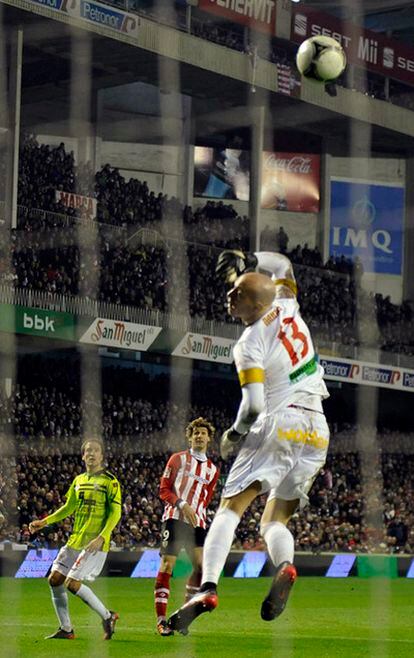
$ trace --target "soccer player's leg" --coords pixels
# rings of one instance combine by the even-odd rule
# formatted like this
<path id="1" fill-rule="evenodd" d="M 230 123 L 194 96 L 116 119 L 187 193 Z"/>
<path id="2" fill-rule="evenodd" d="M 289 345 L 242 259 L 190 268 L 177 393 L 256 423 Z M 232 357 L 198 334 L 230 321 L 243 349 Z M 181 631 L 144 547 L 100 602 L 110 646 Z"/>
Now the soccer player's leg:
<path id="1" fill-rule="evenodd" d="M 282 479 L 271 489 L 261 522 L 261 530 L 276 571 L 271 588 L 262 605 L 261 612 L 262 619 L 272 620 L 281 614 L 285 608 L 292 587 L 297 577 L 296 569 L 293 564 L 294 552 L 294 539 L 287 526 L 288 522 L 299 505 L 304 506 L 308 501 L 308 494 L 318 473 L 325 462 L 329 441 L 329 430 L 323 413 L 302 411 L 299 416 L 307 438 L 303 443 L 292 443 L 291 450 L 295 452 L 294 465 Z M 298 421 L 298 412 L 290 412 L 288 420 L 285 414 L 286 430 Z"/>
<path id="2" fill-rule="evenodd" d="M 202 549 L 195 549 L 192 558 L 193 569 L 187 580 L 186 585 L 185 602 L 187 602 L 195 595 L 199 592 L 202 578 Z M 198 553 L 198 555 L 194 555 L 194 553 Z"/>
<path id="3" fill-rule="evenodd" d="M 108 609 L 92 590 L 87 586 L 82 583 L 82 580 L 94 580 L 101 572 L 107 556 L 107 552 L 99 551 L 93 553 L 83 550 L 69 572 L 65 582 L 65 585 L 69 591 L 81 599 L 101 617 L 105 640 L 111 639 L 115 631 L 115 626 L 119 617 L 118 613 Z"/>
<path id="4" fill-rule="evenodd" d="M 288 501 L 274 498 L 271 491 L 261 521 L 261 533 L 266 543 L 269 554 L 276 570 L 270 589 L 261 606 L 261 618 L 267 621 L 273 620 L 281 614 L 286 606 L 289 595 L 297 576 L 296 569 L 293 564 L 294 552 L 294 539 L 286 525 L 299 504 L 298 499 Z"/>
<path id="5" fill-rule="evenodd" d="M 254 482 L 243 491 L 231 497 L 222 499 L 220 507 L 214 518 L 206 538 L 203 555 L 203 569 L 202 584 L 199 593 L 179 609 L 173 613 L 168 622 L 170 627 L 174 630 L 185 632 L 191 623 L 200 615 L 205 612 L 210 612 L 218 606 L 217 585 L 220 576 L 231 548 L 235 531 L 242 515 L 248 506 L 261 490 L 260 482 Z"/>
<path id="6" fill-rule="evenodd" d="M 156 578 L 154 592 L 154 601 L 157 629 L 158 634 L 164 637 L 173 635 L 173 631 L 169 627 L 167 623 L 167 609 L 170 592 L 170 580 L 182 542 L 182 532 L 185 530 L 183 522 L 173 519 L 168 519 L 162 526 L 160 551 L 161 561 L 159 570 Z"/>
<path id="7" fill-rule="evenodd" d="M 44 639 L 74 639 L 75 637 L 69 611 L 67 593 L 64 584 L 66 576 L 76 559 L 79 552 L 64 546 L 60 550 L 52 566 L 51 572 L 48 578 L 51 594 L 52 601 L 59 623 L 59 627 L 57 631 Z"/>
<path id="8" fill-rule="evenodd" d="M 166 617 L 168 602 L 170 594 L 170 581 L 176 560 L 176 555 L 161 555 L 161 561 L 159 570 L 156 578 L 154 592 L 154 599 L 157 628 L 157 632 L 162 636 L 168 636 L 173 634 L 173 631 L 167 625 Z"/>

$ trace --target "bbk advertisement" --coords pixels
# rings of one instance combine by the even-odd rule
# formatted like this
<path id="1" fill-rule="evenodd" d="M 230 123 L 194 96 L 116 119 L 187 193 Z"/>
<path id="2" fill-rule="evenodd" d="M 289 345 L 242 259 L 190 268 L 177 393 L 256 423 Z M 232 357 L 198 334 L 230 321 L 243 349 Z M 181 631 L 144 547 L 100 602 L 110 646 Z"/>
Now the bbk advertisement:
<path id="1" fill-rule="evenodd" d="M 37 336 L 47 337 L 73 341 L 75 337 L 76 318 L 72 314 L 68 313 L 29 307 L 0 303 L 0 331 L 11 333 L 26 334 Z"/>

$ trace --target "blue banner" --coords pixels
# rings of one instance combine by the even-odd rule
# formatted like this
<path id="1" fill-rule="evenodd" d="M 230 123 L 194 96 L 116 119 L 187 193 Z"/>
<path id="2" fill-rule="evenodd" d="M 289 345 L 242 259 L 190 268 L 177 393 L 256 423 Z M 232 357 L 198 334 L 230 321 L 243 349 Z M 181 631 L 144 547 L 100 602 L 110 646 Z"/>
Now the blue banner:
<path id="1" fill-rule="evenodd" d="M 330 255 L 334 257 L 345 257 L 354 260 L 357 256 L 361 261 L 365 272 L 401 275 L 403 242 L 404 187 L 331 180 L 330 231 Z"/>
<path id="2" fill-rule="evenodd" d="M 124 12 L 113 9 L 107 6 L 85 0 L 81 0 L 80 7 L 80 16 L 85 19 L 91 22 L 96 23 L 102 26 L 109 27 L 117 31 L 129 33 L 134 31 L 137 26 L 137 18 Z"/>
<path id="3" fill-rule="evenodd" d="M 71 17 L 110 28 L 114 30 L 128 34 L 130 36 L 136 36 L 139 24 L 139 17 L 117 8 L 96 2 L 87 0 L 31 0 L 31 1 L 48 9 L 52 9 L 67 14 Z"/>

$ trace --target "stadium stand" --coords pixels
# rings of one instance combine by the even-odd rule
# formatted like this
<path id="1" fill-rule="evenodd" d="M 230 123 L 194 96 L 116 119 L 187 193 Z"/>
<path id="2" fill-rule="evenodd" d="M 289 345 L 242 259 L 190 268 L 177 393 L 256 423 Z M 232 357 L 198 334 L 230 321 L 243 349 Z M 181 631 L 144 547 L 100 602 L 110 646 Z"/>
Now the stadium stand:
<path id="1" fill-rule="evenodd" d="M 34 538 L 29 536 L 28 524 L 34 517 L 41 517 L 61 504 L 69 483 L 82 468 L 78 449 L 86 417 L 90 426 L 102 427 L 107 449 L 107 468 L 118 477 L 125 493 L 123 518 L 113 538 L 113 547 L 130 550 L 158 546 L 160 541 L 162 506 L 158 497 L 158 484 L 164 465 L 172 451 L 185 448 L 183 429 L 190 418 L 202 415 L 212 420 L 219 434 L 231 423 L 231 406 L 237 407 L 237 385 L 232 389 L 224 407 L 221 391 L 204 381 L 202 392 L 193 386 L 193 405 L 168 402 L 169 379 L 165 374 L 151 378 L 145 373 L 112 368 L 105 375 L 102 411 L 90 402 L 83 408 L 79 400 L 80 361 L 74 363 L 71 369 L 45 368 L 42 359 L 32 357 L 21 365 L 21 377 L 27 383 L 16 386 L 10 397 L 1 396 L 0 403 L 2 409 L 0 435 L 4 437 L 14 430 L 13 446 L 15 453 L 3 458 L 0 473 L 0 542 L 20 542 L 36 547 L 54 547 L 64 543 L 72 528 L 68 520 Z M 414 459 L 410 435 L 392 430 L 383 430 L 377 437 L 381 450 L 381 474 L 384 486 L 381 504 L 383 525 L 380 533 L 370 527 L 366 498 L 371 485 L 368 481 L 361 487 L 361 459 L 365 459 L 363 448 L 372 434 L 372 429 L 342 423 L 333 427 L 333 438 L 327 462 L 312 489 L 309 506 L 292 518 L 291 525 L 298 550 L 306 551 L 414 553 L 413 494 Z M 259 532 L 259 521 L 265 500 L 264 496 L 255 502 L 240 524 L 233 548 L 254 549 L 263 548 Z M 226 475 L 228 465 L 221 462 L 214 446 L 211 454 Z M 218 503 L 220 490 L 219 486 L 209 513 L 211 518 Z"/>

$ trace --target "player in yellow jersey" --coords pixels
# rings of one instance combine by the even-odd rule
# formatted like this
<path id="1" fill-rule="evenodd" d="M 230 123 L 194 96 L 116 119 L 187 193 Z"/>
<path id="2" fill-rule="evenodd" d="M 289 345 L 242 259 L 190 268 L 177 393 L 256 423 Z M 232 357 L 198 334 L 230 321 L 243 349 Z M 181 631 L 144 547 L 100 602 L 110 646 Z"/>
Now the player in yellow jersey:
<path id="1" fill-rule="evenodd" d="M 229 315 L 241 320 L 245 328 L 234 349 L 234 358 L 242 391 L 242 397 L 235 422 L 221 437 L 221 455 L 226 460 L 238 445 L 240 449 L 230 470 L 223 492 L 221 503 L 206 538 L 203 561 L 203 580 L 200 592 L 171 616 L 169 623 L 171 629 L 184 630 L 201 613 L 212 610 L 218 605 L 217 584 L 232 544 L 234 533 L 242 515 L 256 496 L 267 493 L 268 497 L 261 521 L 261 532 L 275 568 L 275 575 L 269 592 L 261 606 L 261 618 L 269 622 L 283 612 L 292 586 L 296 578 L 294 563 L 294 538 L 286 525 L 299 505 L 306 505 L 311 485 L 325 461 L 329 442 L 329 429 L 323 412 L 322 401 L 328 394 L 323 378 L 323 369 L 318 362 L 308 327 L 301 316 L 296 298 L 296 284 L 291 263 L 284 255 L 267 252 L 248 254 L 238 251 L 224 251 L 219 257 L 216 272 L 232 287 L 227 294 Z M 269 276 L 253 271 L 257 266 L 271 275 Z"/>
<path id="2" fill-rule="evenodd" d="M 65 587 L 84 601 L 101 617 L 104 631 L 104 639 L 110 640 L 115 630 L 115 623 L 119 617 L 117 613 L 109 610 L 105 606 L 89 587 L 83 584 L 82 580 L 94 580 L 100 573 L 104 565 L 109 549 L 111 533 L 121 518 L 121 494 L 119 482 L 113 475 L 104 469 L 104 446 L 97 438 L 83 441 L 81 452 L 87 471 L 75 477 L 66 495 L 66 503 L 53 513 L 43 519 L 31 521 L 29 528 L 33 534 L 48 525 L 58 522 L 70 515 L 74 516 L 73 531 L 66 545 L 61 548 L 54 562 L 48 579 L 51 589 L 52 600 L 60 625 L 59 629 L 46 639 L 75 639 L 68 607 L 68 599 Z"/>

